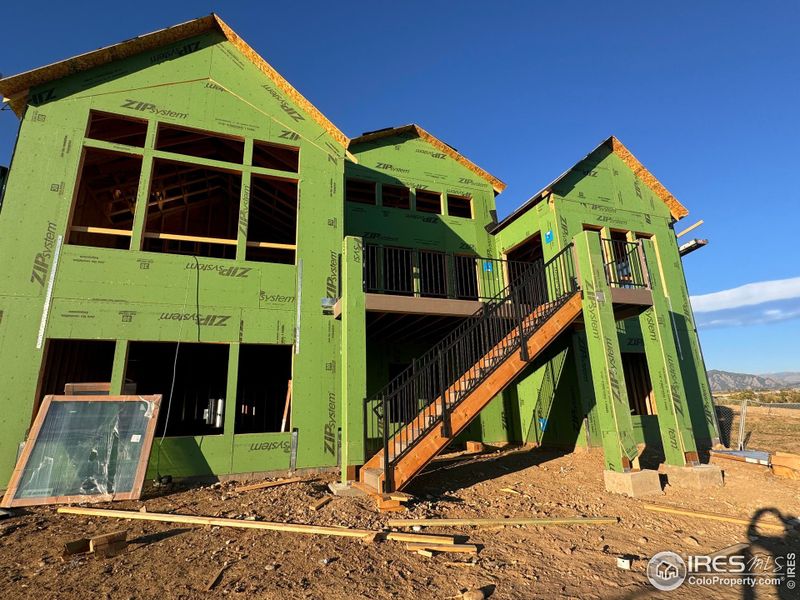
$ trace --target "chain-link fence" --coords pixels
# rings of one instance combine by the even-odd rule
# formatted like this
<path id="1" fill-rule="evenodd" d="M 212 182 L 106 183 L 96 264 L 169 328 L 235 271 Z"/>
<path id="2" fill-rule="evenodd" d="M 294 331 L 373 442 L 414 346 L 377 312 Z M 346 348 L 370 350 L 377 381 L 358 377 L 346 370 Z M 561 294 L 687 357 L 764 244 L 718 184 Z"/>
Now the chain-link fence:
<path id="1" fill-rule="evenodd" d="M 721 442 L 732 449 L 746 449 L 800 453 L 800 403 L 764 403 L 748 399 L 737 402 L 722 402 L 716 398 L 716 411 L 720 428 Z"/>

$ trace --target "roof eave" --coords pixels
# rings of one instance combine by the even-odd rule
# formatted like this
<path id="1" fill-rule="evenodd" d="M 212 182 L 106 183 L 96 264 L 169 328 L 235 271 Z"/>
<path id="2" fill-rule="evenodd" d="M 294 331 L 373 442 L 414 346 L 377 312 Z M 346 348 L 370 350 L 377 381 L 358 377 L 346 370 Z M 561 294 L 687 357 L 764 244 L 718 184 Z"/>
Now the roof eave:
<path id="1" fill-rule="evenodd" d="M 497 195 L 507 187 L 504 182 L 486 171 L 444 142 L 434 136 L 421 127 L 415 124 L 409 124 L 402 126 L 383 129 L 351 139 L 348 148 L 363 143 L 387 137 L 399 135 L 408 132 L 412 132 L 455 160 L 490 184 Z"/>

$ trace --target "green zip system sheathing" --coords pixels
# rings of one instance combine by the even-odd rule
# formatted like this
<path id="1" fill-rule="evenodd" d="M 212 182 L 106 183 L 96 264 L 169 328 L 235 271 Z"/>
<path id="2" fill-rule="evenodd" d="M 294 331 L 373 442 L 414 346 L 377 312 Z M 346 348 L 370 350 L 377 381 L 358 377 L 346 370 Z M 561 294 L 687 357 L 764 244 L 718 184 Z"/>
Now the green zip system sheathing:
<path id="1" fill-rule="evenodd" d="M 48 99 L 26 109 L 0 222 L 0 256 L 17 258 L 5 261 L 0 287 L 0 353 L 4 367 L 0 373 L 3 413 L 0 440 L 0 475 L 9 473 L 31 417 L 45 344 L 38 338 L 59 338 L 116 340 L 112 393 L 120 393 L 127 342 L 135 340 L 229 343 L 224 434 L 199 437 L 166 438 L 161 450 L 160 471 L 178 476 L 287 469 L 290 465 L 290 432 L 233 435 L 239 343 L 294 344 L 291 430 L 298 431 L 296 468 L 336 466 L 339 422 L 339 322 L 321 312 L 320 299 L 337 296 L 339 255 L 342 241 L 342 189 L 344 148 L 220 35 L 210 33 L 63 79 L 30 95 Z M 250 179 L 255 174 L 287 177 L 286 173 L 250 166 L 249 157 L 236 168 L 241 174 L 241 199 L 236 258 L 224 260 L 145 252 L 63 244 L 84 147 L 141 155 L 142 167 L 130 248 L 141 246 L 152 161 L 176 156 L 153 148 L 157 121 L 244 138 L 246 157 L 252 150 L 252 139 L 300 147 L 296 265 L 244 261 Z M 147 139 L 142 149 L 84 138 L 90 109 L 147 119 Z M 200 158 L 178 157 L 199 165 L 231 169 L 231 165 Z"/>
<path id="2" fill-rule="evenodd" d="M 626 470 L 638 457 L 637 444 L 659 445 L 668 464 L 685 465 L 719 436 L 672 224 L 687 211 L 612 137 L 500 224 L 494 223 L 495 197 L 504 184 L 416 125 L 369 133 L 350 141 L 214 15 L 0 82 L 22 121 L 0 215 L 0 363 L 0 480 L 7 480 L 41 398 L 49 357 L 63 343 L 103 342 L 103 373 L 112 394 L 121 394 L 131 383 L 131 369 L 161 341 L 176 349 L 182 369 L 207 371 L 208 363 L 186 364 L 201 349 L 216 357 L 224 408 L 212 433 L 156 435 L 147 477 L 216 475 L 294 469 L 357 466 L 369 459 L 364 437 L 364 399 L 427 350 L 465 317 L 461 316 L 389 315 L 371 310 L 364 284 L 365 253 L 374 246 L 514 260 L 519 248 L 536 240 L 546 261 L 572 243 L 584 296 L 583 321 L 561 336 L 481 412 L 459 439 L 604 448 L 608 469 Z M 186 242 L 154 234 L 149 212 L 171 200 L 157 184 L 161 171 L 176 165 L 211 173 L 237 202 L 229 235 L 215 251 L 168 253 Z M 130 224 L 73 235 L 82 174 L 108 155 L 131 169 L 129 202 Z M 615 317 L 600 240 L 621 235 L 640 243 L 651 281 L 652 305 L 630 319 Z M 283 378 L 279 411 L 288 410 L 288 424 L 258 433 L 236 431 L 245 408 L 237 400 L 252 383 L 278 377 L 277 354 L 252 359 L 253 347 L 283 349 L 292 357 Z M 251 240 L 266 180 L 274 197 L 296 188 L 296 205 L 273 204 L 288 225 L 272 229 L 275 240 Z M 647 364 L 655 409 L 631 415 L 623 363 Z M 164 146 L 162 130 L 179 136 L 198 131 L 239 149 L 237 158 L 198 153 L 186 145 Z M 121 116 L 142 129 L 139 141 L 92 134 L 92 115 Z M 297 163 L 266 164 L 259 157 L 265 145 L 290 150 Z M 349 197 L 349 184 L 371 191 L 366 198 Z M 162 416 L 168 412 L 170 389 L 163 389 Z M 414 264 L 415 290 L 419 292 L 419 264 Z M 171 370 L 174 353 L 162 360 Z"/>

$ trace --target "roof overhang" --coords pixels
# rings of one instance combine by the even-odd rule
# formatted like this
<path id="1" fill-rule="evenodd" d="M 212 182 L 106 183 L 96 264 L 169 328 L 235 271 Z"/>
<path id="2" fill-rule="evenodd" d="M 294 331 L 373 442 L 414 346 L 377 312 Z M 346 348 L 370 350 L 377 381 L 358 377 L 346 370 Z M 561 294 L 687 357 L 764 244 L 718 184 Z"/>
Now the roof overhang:
<path id="1" fill-rule="evenodd" d="M 410 124 L 404 126 L 388 128 L 364 134 L 351 140 L 348 148 L 352 152 L 354 146 L 383 138 L 410 133 L 426 141 L 439 150 L 452 158 L 472 172 L 491 184 L 494 191 L 499 194 L 506 188 L 506 184 L 477 165 L 458 152 L 451 146 L 440 140 L 416 124 Z"/>
<path id="2" fill-rule="evenodd" d="M 606 146 L 615 154 L 620 157 L 637 176 L 654 191 L 657 196 L 667 205 L 673 218 L 679 220 L 688 214 L 688 210 L 666 189 L 622 143 L 616 136 L 610 136 L 575 164 L 552 181 L 519 207 L 507 216 L 490 232 L 496 234 L 536 205 L 551 193 L 552 189 L 568 175 L 572 170 L 602 147 Z"/>
<path id="3" fill-rule="evenodd" d="M 0 93 L 17 115 L 21 116 L 27 104 L 29 90 L 46 83 L 167 45 L 211 31 L 219 32 L 261 71 L 275 82 L 276 86 L 304 110 L 340 144 L 346 148 L 349 142 L 347 137 L 241 38 L 218 16 L 213 14 L 150 33 L 6 78 L 0 79 Z"/>

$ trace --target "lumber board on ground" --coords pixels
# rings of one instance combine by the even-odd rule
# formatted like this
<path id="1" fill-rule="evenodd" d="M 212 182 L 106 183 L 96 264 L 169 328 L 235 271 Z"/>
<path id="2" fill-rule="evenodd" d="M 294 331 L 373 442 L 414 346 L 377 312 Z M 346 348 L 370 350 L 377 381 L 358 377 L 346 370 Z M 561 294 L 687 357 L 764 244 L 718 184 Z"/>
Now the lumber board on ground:
<path id="1" fill-rule="evenodd" d="M 459 518 L 451 519 L 446 518 L 416 519 L 389 519 L 387 525 L 391 527 L 409 527 L 413 526 L 430 527 L 455 526 L 475 526 L 479 527 L 488 526 L 506 525 L 510 526 L 517 525 L 545 526 L 552 525 L 593 525 L 616 524 L 619 519 L 615 517 L 591 518 L 505 518 L 493 519 L 489 518 L 463 519 Z"/>
<path id="2" fill-rule="evenodd" d="M 236 492 L 243 492 L 274 487 L 286 484 L 302 481 L 302 477 L 291 477 L 283 480 L 257 483 L 238 487 L 233 490 Z"/>
<path id="3" fill-rule="evenodd" d="M 89 543 L 89 548 L 91 552 L 95 552 L 102 547 L 116 544 L 120 542 L 126 542 L 128 530 L 120 530 L 90 538 Z"/>
<path id="4" fill-rule="evenodd" d="M 310 505 L 309 508 L 314 511 L 318 511 L 333 500 L 331 496 L 324 496 L 315 502 Z"/>
<path id="5" fill-rule="evenodd" d="M 477 546 L 473 544 L 459 544 L 439 545 L 419 543 L 407 543 L 405 549 L 411 551 L 426 550 L 439 552 L 462 553 L 477 554 Z"/>
<path id="6" fill-rule="evenodd" d="M 443 544 L 450 545 L 455 544 L 455 540 L 453 536 L 443 535 L 417 534 L 394 532 L 387 534 L 386 539 L 396 541 L 414 543 Z"/>
<path id="7" fill-rule="evenodd" d="M 295 533 L 324 535 L 359 538 L 374 535 L 372 530 L 344 528 L 303 524 L 270 522 L 262 521 L 248 521 L 235 519 L 159 513 L 143 513 L 136 511 L 131 511 L 107 509 L 98 509 L 79 507 L 60 507 L 57 512 L 64 514 L 114 518 L 200 525 L 268 530 Z"/>
<path id="8" fill-rule="evenodd" d="M 651 504 L 642 504 L 645 509 L 651 511 L 702 519 L 712 520 L 747 526 L 751 524 L 750 520 L 721 514 L 692 510 L 676 508 L 663 505 Z M 775 531 L 785 531 L 786 527 L 782 524 L 772 523 L 766 523 L 760 520 L 757 524 L 758 527 Z"/>

